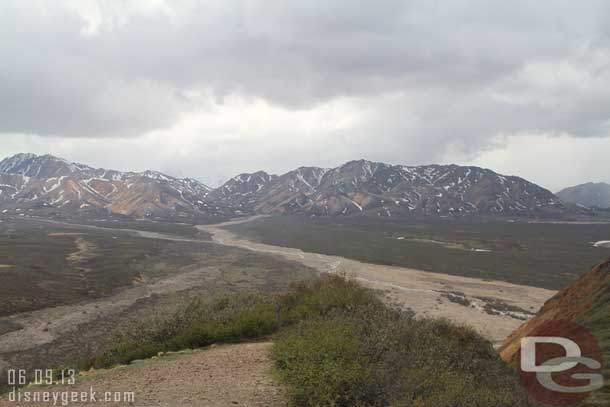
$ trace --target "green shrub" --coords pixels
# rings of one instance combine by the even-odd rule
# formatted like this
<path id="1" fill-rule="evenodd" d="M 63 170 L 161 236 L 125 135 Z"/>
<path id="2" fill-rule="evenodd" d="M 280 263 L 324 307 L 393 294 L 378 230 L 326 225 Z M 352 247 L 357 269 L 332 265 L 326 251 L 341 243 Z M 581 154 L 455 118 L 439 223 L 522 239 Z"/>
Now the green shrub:
<path id="1" fill-rule="evenodd" d="M 337 312 L 349 312 L 353 309 L 367 305 L 383 306 L 373 292 L 353 282 L 338 276 L 329 276 L 313 282 L 293 285 L 288 293 L 278 295 L 238 294 L 223 297 L 207 302 L 197 300 L 176 312 L 168 318 L 145 321 L 117 339 L 120 344 L 92 362 L 91 366 L 99 368 L 128 363 L 133 360 L 148 357 L 161 352 L 204 347 L 214 343 L 231 343 L 268 336 L 283 328 L 305 320 L 313 319 Z"/>
<path id="2" fill-rule="evenodd" d="M 313 282 L 296 284 L 291 286 L 291 290 L 286 294 L 280 297 L 279 302 L 281 309 L 281 324 L 290 325 L 296 322 L 313 318 L 324 316 L 331 312 L 348 312 L 369 305 L 383 306 L 381 302 L 374 292 L 361 286 L 356 282 L 337 275 L 331 275 Z"/>
<path id="3" fill-rule="evenodd" d="M 526 406 L 531 405 L 519 384 L 515 372 L 502 361 L 489 343 L 470 329 L 456 326 L 444 320 L 418 320 L 409 315 L 388 308 L 375 302 L 364 302 L 349 308 L 343 308 L 319 318 L 306 321 L 285 330 L 277 337 L 273 351 L 273 357 L 280 376 L 288 385 L 291 402 L 295 406 L 400 406 L 469 407 Z"/>
<path id="4" fill-rule="evenodd" d="M 150 342 L 127 342 L 121 344 L 93 360 L 91 366 L 98 368 L 103 367 L 108 367 L 119 364 L 126 364 L 134 360 L 146 359 L 156 355 L 164 349 L 161 344 Z"/>
<path id="5" fill-rule="evenodd" d="M 289 292 L 279 295 L 232 295 L 209 302 L 196 301 L 169 318 L 146 323 L 126 334 L 118 345 L 94 361 L 94 366 L 105 367 L 151 356 L 159 352 L 202 347 L 215 343 L 230 343 L 276 335 L 272 355 L 279 376 L 287 385 L 291 403 L 295 406 L 371 406 L 495 407 L 531 405 L 520 386 L 513 370 L 502 361 L 489 343 L 473 331 L 443 320 L 417 319 L 411 314 L 388 307 L 371 291 L 350 280 L 337 276 L 329 276 L 314 282 L 292 286 Z"/>
<path id="6" fill-rule="evenodd" d="M 279 324 L 276 304 L 270 299 L 255 295 L 236 295 L 229 297 L 223 297 L 210 303 L 195 301 L 168 318 L 161 320 L 147 321 L 124 334 L 119 340 L 119 345 L 93 360 L 91 366 L 98 368 L 109 367 L 118 364 L 126 364 L 134 360 L 154 356 L 160 352 L 175 351 L 184 349 L 205 347 L 215 343 L 230 343 L 267 336 L 277 331 Z"/>

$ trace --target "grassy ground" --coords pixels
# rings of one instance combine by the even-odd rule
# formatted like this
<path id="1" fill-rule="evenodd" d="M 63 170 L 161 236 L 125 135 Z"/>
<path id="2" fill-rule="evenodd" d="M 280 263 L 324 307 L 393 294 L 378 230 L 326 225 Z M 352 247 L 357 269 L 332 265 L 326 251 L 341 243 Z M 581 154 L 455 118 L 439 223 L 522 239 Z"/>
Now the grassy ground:
<path id="1" fill-rule="evenodd" d="M 389 308 L 380 301 L 373 292 L 347 280 L 334 276 L 312 283 L 295 285 L 288 293 L 279 295 L 235 295 L 209 302 L 196 301 L 165 320 L 148 321 L 124 334 L 115 347 L 90 362 L 94 367 L 107 367 L 156 355 L 160 352 L 203 347 L 216 343 L 238 342 L 274 335 L 275 343 L 272 353 L 278 376 L 287 384 L 292 406 L 298 406 L 461 406 L 532 406 L 523 392 L 514 371 L 500 360 L 490 344 L 468 328 L 455 326 L 443 320 L 417 320 L 410 314 Z"/>
<path id="2" fill-rule="evenodd" d="M 131 285 L 141 279 L 175 271 L 179 268 L 194 262 L 188 252 L 195 252 L 195 247 L 188 244 L 141 238 L 111 231 L 85 230 L 61 226 L 28 222 L 15 222 L 5 221 L 0 224 L 0 264 L 5 265 L 0 270 L 0 316 L 64 304 L 70 304 L 107 295 L 116 288 Z"/>
<path id="3" fill-rule="evenodd" d="M 435 272 L 503 281 L 552 289 L 563 288 L 586 270 L 610 256 L 610 250 L 592 247 L 591 242 L 610 239 L 610 224 L 539 224 L 490 219 L 484 221 L 429 218 L 394 220 L 366 217 L 348 217 L 307 219 L 296 217 L 270 217 L 247 223 L 230 226 L 229 228 L 252 239 L 271 244 L 299 248 L 307 251 L 341 256 L 367 262 L 415 268 Z"/>

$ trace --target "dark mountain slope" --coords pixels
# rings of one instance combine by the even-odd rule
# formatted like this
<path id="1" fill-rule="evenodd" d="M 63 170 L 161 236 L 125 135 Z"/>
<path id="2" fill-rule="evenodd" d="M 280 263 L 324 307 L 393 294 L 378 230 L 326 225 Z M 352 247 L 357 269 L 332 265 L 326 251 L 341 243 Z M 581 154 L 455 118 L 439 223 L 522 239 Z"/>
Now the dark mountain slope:
<path id="1" fill-rule="evenodd" d="M 583 184 L 563 189 L 557 193 L 557 196 L 564 201 L 588 207 L 610 208 L 610 185 L 605 183 L 586 183 Z"/>

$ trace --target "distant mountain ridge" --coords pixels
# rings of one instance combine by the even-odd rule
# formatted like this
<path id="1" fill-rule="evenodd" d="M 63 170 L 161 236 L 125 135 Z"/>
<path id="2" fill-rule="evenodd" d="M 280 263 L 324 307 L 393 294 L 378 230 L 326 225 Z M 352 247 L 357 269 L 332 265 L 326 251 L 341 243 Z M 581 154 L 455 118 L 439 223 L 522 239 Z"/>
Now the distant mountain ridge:
<path id="1" fill-rule="evenodd" d="M 220 194 L 225 205 L 237 211 L 263 213 L 301 214 L 321 216 L 372 213 L 381 216 L 398 216 L 406 214 L 439 215 L 489 214 L 532 215 L 557 215 L 578 210 L 562 202 L 550 191 L 518 177 L 501 175 L 487 169 L 449 165 L 403 166 L 359 160 L 349 162 L 337 168 L 327 169 L 312 167 L 302 167 L 278 177 L 266 176 L 252 188 L 241 180 L 248 179 L 249 174 L 242 174 L 209 194 L 212 199 Z"/>
<path id="2" fill-rule="evenodd" d="M 98 215 L 108 213 L 139 217 L 157 215 L 168 215 L 176 212 L 183 213 L 198 212 L 210 188 L 196 180 L 187 178 L 183 179 L 176 178 L 154 171 L 147 171 L 140 173 L 100 169 L 96 169 L 82 164 L 73 163 L 51 155 L 18 154 L 0 161 L 0 205 L 21 211 L 46 208 L 55 208 L 64 211 L 90 212 Z"/>
<path id="3" fill-rule="evenodd" d="M 557 191 L 557 196 L 564 201 L 589 207 L 610 208 L 610 184 L 601 182 L 599 183 L 593 183 L 591 182 L 566 188 L 558 192 Z"/>
<path id="4" fill-rule="evenodd" d="M 301 167 L 279 176 L 260 171 L 236 176 L 214 190 L 194 179 L 173 177 L 155 171 L 127 172 L 94 168 L 49 155 L 18 154 L 0 161 L 0 208 L 4 213 L 31 212 L 40 209 L 100 215 L 115 214 L 137 217 L 186 217 L 198 215 L 231 217 L 254 214 L 294 214 L 312 216 L 326 216 L 368 214 L 379 216 L 396 217 L 411 214 L 445 216 L 473 214 L 556 217 L 579 214 L 589 214 L 588 210 L 564 203 L 548 190 L 518 177 L 501 175 L 484 168 L 450 165 L 401 166 L 362 160 L 348 162 L 335 168 Z"/>

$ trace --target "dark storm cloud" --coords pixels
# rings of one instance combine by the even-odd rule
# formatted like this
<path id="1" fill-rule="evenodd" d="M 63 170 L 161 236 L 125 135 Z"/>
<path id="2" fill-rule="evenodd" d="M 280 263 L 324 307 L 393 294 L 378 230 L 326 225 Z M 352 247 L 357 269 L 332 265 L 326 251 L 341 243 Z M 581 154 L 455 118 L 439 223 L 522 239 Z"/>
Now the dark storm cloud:
<path id="1" fill-rule="evenodd" d="M 338 97 L 352 97 L 372 105 L 362 125 L 352 135 L 364 149 L 378 136 L 415 157 L 434 159 L 444 146 L 457 145 L 468 154 L 489 147 L 493 136 L 502 133 L 569 133 L 577 137 L 608 135 L 610 112 L 608 2 L 532 1 L 276 1 L 248 1 L 170 2 L 155 8 L 148 2 L 99 2 L 77 10 L 64 4 L 27 1 L 2 2 L 0 17 L 0 132 L 81 137 L 131 137 L 175 124 L 182 113 L 208 108 L 198 95 L 211 93 L 218 102 L 228 95 L 258 98 L 291 109 L 308 109 Z"/>

